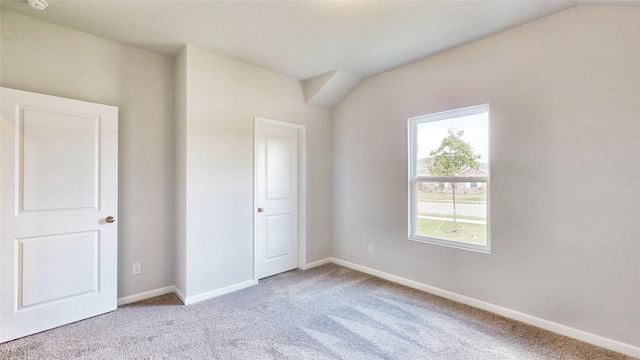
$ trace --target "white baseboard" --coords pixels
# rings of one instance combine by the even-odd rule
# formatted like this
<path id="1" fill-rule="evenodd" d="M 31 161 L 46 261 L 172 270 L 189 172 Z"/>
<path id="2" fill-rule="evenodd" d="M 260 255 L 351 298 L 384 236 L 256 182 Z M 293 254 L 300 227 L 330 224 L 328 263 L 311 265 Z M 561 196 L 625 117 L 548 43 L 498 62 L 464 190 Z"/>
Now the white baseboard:
<path id="1" fill-rule="evenodd" d="M 179 288 L 174 286 L 174 292 L 178 297 L 183 304 L 185 304 L 185 301 L 186 297 L 183 292 Z"/>
<path id="2" fill-rule="evenodd" d="M 120 298 L 117 301 L 117 305 L 119 306 L 128 304 L 158 296 L 159 296 L 176 292 L 173 285 L 136 294 Z"/>
<path id="3" fill-rule="evenodd" d="M 328 262 L 330 262 L 372 275 L 400 284 L 445 298 L 451 300 L 484 310 L 521 322 L 531 325 L 562 335 L 569 337 L 594 345 L 621 353 L 630 356 L 640 358 L 640 347 L 638 347 L 556 323 L 520 312 L 442 289 L 397 276 L 350 262 L 334 258 L 330 258 Z"/>
<path id="4" fill-rule="evenodd" d="M 253 279 L 247 281 L 235 284 L 222 288 L 200 294 L 186 297 L 178 295 L 186 306 L 195 303 L 206 300 L 223 295 L 246 288 L 258 284 L 258 281 Z"/>
<path id="5" fill-rule="evenodd" d="M 308 263 L 298 267 L 302 270 L 306 270 L 319 266 L 333 262 L 333 258 L 327 258 L 319 260 L 309 263 Z"/>

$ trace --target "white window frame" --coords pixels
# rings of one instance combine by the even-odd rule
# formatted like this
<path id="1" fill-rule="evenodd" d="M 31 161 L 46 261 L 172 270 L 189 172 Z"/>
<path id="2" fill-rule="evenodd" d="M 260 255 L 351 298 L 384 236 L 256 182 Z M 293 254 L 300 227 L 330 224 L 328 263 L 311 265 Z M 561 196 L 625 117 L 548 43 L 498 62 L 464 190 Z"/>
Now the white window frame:
<path id="1" fill-rule="evenodd" d="M 455 176 L 449 177 L 417 176 L 417 126 L 422 123 L 438 121 L 483 113 L 487 113 L 489 117 L 488 127 L 490 127 L 490 104 L 485 104 L 469 107 L 420 116 L 414 117 L 408 119 L 408 158 L 409 164 L 408 168 L 409 172 L 408 177 L 408 205 L 409 203 L 408 236 L 409 240 L 467 250 L 489 254 L 491 252 L 490 209 L 490 204 L 489 183 L 490 179 L 489 162 L 487 166 L 488 177 L 467 177 Z M 418 210 L 418 202 L 417 185 L 423 182 L 435 182 L 454 183 L 477 182 L 479 188 L 481 183 L 485 183 L 485 188 L 487 200 L 487 215 L 486 217 L 487 241 L 486 245 L 480 245 L 451 240 L 422 236 L 416 234 Z"/>

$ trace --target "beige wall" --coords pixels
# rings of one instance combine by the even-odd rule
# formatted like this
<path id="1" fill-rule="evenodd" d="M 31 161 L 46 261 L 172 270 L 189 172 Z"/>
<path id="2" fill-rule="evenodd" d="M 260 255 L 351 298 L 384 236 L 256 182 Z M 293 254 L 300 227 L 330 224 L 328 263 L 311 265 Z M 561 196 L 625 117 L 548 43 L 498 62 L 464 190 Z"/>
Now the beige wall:
<path id="1" fill-rule="evenodd" d="M 185 269 L 176 269 L 177 274 L 183 271 L 185 287 L 179 289 L 188 299 L 253 280 L 253 149 L 254 117 L 262 117 L 305 125 L 307 129 L 307 262 L 324 259 L 330 256 L 330 194 L 331 124 L 329 111 L 305 105 L 299 81 L 192 46 L 187 46 L 178 57 L 177 76 L 186 78 L 184 118 L 179 118 L 185 130 L 175 142 L 185 148 L 184 155 L 176 159 L 177 168 L 186 168 L 185 193 L 177 195 L 178 203 L 185 203 L 185 240 L 183 244 L 186 254 Z"/>
<path id="2" fill-rule="evenodd" d="M 2 10 L 2 50 L 0 81 L 2 86 L 119 106 L 119 298 L 126 297 L 174 285 L 184 290 L 189 279 L 189 294 L 200 294 L 250 279 L 252 275 L 253 117 L 260 116 L 307 125 L 308 138 L 308 183 L 307 262 L 324 259 L 330 256 L 330 183 L 330 111 L 305 105 L 298 81 L 192 47 L 174 59 Z M 132 262 L 142 262 L 143 274 L 136 276 L 130 275 Z M 192 240 L 187 247 L 187 232 Z"/>
<path id="3" fill-rule="evenodd" d="M 186 272 L 187 268 L 186 249 L 186 212 L 187 208 L 186 187 L 186 129 L 187 105 L 186 50 L 184 49 L 175 58 L 174 78 L 175 88 L 175 102 L 174 143 L 175 147 L 174 160 L 174 223 L 174 286 L 184 295 L 186 287 Z"/>
<path id="4" fill-rule="evenodd" d="M 117 106 L 119 110 L 119 189 L 118 294 L 120 298 L 173 285 L 173 221 L 172 180 L 173 168 L 173 62 L 170 58 L 6 11 L 1 11 L 1 33 L 0 86 Z M 133 262 L 142 263 L 142 275 L 131 276 Z"/>
<path id="5" fill-rule="evenodd" d="M 640 187 L 638 183 L 640 169 L 640 8 L 578 7 L 365 80 L 333 113 L 333 256 L 337 258 L 510 309 L 542 319 L 635 346 L 640 346 Z M 492 255 L 487 255 L 407 240 L 407 117 L 481 104 L 491 103 L 491 221 Z M 375 254 L 367 254 L 367 243 L 375 244 Z"/>

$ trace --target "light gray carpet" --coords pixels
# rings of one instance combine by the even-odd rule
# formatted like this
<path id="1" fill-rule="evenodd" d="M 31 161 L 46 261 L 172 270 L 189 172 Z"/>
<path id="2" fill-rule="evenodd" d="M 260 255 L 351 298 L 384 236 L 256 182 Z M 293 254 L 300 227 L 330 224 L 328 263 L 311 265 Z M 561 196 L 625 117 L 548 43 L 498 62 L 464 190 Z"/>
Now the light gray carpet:
<path id="1" fill-rule="evenodd" d="M 336 265 L 331 264 L 304 271 L 293 271 L 262 280 L 257 286 L 189 306 L 183 306 L 173 294 L 121 307 L 117 311 L 0 345 L 0 358 L 5 359 L 412 359 L 603 359 L 614 360 L 631 358 L 434 296 Z"/>

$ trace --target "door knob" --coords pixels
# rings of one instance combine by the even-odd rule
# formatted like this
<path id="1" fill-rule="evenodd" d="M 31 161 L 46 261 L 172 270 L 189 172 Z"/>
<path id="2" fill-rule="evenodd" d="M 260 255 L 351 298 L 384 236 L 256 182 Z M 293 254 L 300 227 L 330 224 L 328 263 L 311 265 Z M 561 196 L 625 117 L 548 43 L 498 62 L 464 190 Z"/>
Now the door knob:
<path id="1" fill-rule="evenodd" d="M 264 212 L 264 208 L 260 207 L 258 208 L 258 212 Z"/>
<path id="2" fill-rule="evenodd" d="M 110 216 L 106 217 L 105 221 L 108 223 L 112 223 L 116 220 L 115 219 L 113 216 Z"/>

